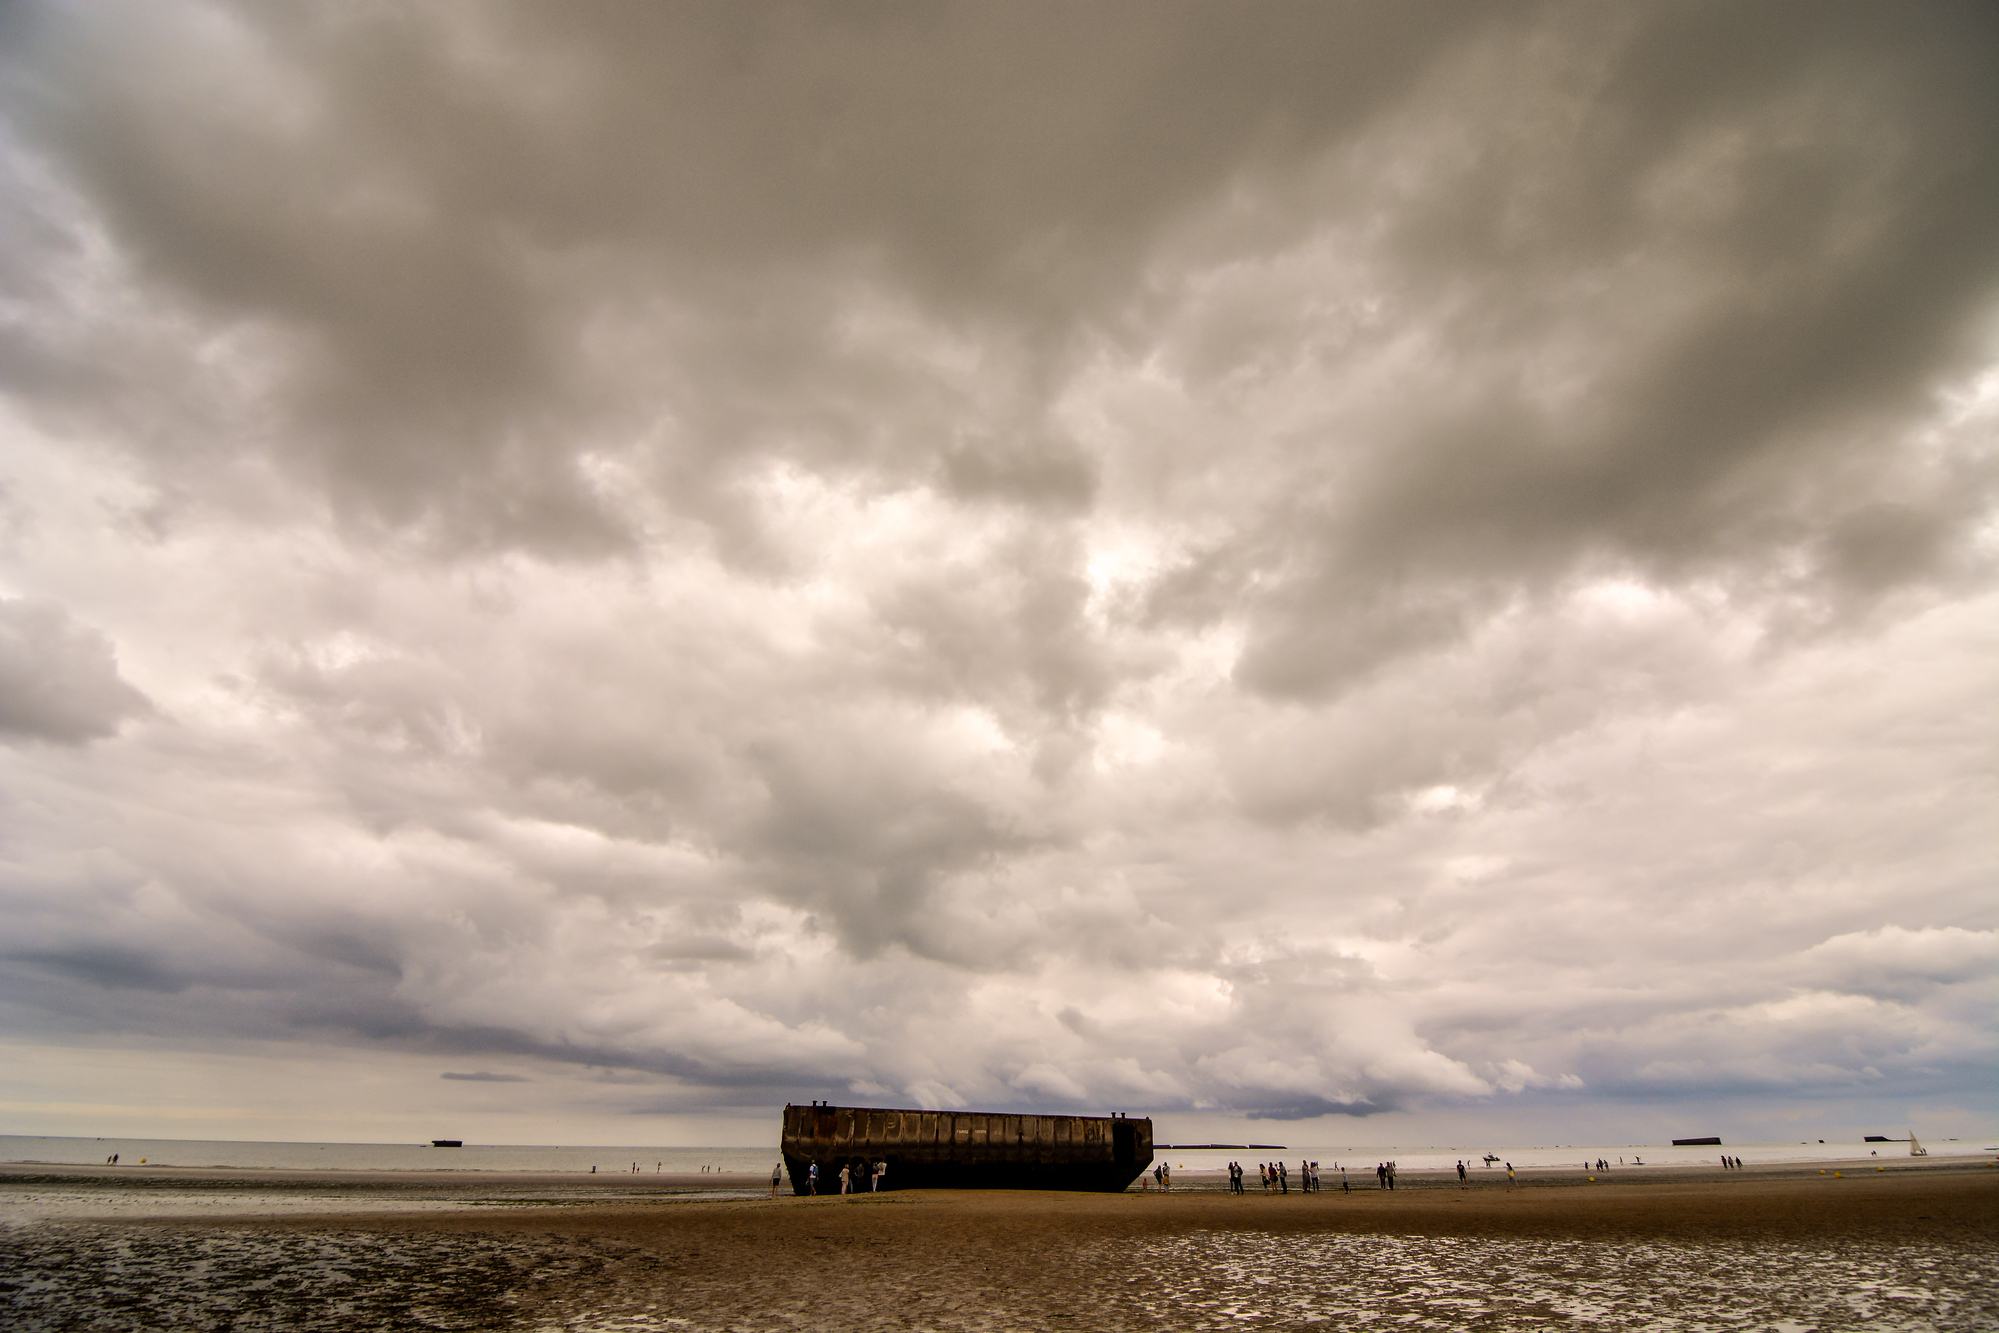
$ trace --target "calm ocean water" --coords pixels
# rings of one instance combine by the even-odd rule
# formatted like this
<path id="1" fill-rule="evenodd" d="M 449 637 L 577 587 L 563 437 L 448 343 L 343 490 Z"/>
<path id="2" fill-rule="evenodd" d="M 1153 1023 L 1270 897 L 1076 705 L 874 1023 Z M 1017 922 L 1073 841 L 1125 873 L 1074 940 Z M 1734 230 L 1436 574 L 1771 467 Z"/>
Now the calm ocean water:
<path id="1" fill-rule="evenodd" d="M 0 1162 L 100 1164 L 116 1152 L 122 1165 L 376 1171 L 380 1170 L 562 1173 L 629 1172 L 636 1162 L 644 1173 L 699 1173 L 705 1168 L 727 1172 L 768 1173 L 778 1157 L 775 1139 L 767 1146 L 672 1147 L 640 1145 L 594 1146 L 469 1144 L 460 1148 L 435 1148 L 428 1144 L 225 1141 L 106 1137 L 96 1138 L 0 1135 Z"/>
<path id="2" fill-rule="evenodd" d="M 267 1142 L 0 1135 L 0 1162 L 101 1164 L 115 1151 L 124 1165 L 279 1169 L 574 1173 L 630 1172 L 635 1163 L 642 1173 L 768 1173 L 777 1159 L 777 1144 L 693 1147 L 642 1146 L 470 1145 L 455 1149 L 419 1144 Z M 1677 1148 L 1667 1145 L 1497 1145 L 1291 1144 L 1282 1149 L 1161 1149 L 1155 1156 L 1181 1172 L 1221 1171 L 1228 1161 L 1307 1160 L 1371 1171 L 1376 1161 L 1395 1160 L 1403 1171 L 1450 1167 L 1460 1158 L 1481 1171 L 1480 1159 L 1488 1151 L 1520 1168 L 1577 1167 L 1601 1158 L 1614 1165 L 1713 1166 L 1724 1151 L 1751 1164 L 1865 1158 L 1875 1153 L 1884 1161 L 1907 1159 L 1907 1144 L 1811 1141 Z M 1990 1140 L 1924 1141 L 1932 1157 L 1983 1155 Z"/>

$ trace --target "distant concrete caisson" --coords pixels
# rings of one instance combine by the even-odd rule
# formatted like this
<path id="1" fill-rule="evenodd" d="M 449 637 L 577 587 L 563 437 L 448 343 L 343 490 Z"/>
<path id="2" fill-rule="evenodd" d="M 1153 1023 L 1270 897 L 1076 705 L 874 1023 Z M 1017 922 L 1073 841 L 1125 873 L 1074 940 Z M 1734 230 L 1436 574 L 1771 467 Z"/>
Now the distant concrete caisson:
<path id="1" fill-rule="evenodd" d="M 866 1164 L 887 1163 L 877 1188 L 884 1191 L 929 1188 L 992 1188 L 1113 1192 L 1125 1190 L 1153 1160 L 1152 1124 L 1148 1118 L 1069 1116 L 833 1106 L 816 1104 L 785 1106 L 780 1150 L 794 1193 L 807 1194 L 809 1164 L 818 1164 L 818 1193 L 837 1192 L 839 1170 L 844 1164 L 857 1182 L 869 1175 Z"/>

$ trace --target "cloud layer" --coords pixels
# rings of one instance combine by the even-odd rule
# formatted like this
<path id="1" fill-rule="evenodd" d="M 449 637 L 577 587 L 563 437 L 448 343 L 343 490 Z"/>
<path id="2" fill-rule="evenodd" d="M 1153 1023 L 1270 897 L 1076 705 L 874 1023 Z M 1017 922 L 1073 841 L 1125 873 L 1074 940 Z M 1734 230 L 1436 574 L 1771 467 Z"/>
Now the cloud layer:
<path id="1" fill-rule="evenodd" d="M 1459 1117 L 1737 1097 L 1745 1107 L 1963 1105 L 1999 1055 L 1992 708 L 1999 403 L 1999 33 L 1985 5 L 1543 6 L 1478 14 L 1405 6 L 786 6 L 334 8 L 17 5 L 0 22 L 0 385 L 0 1024 L 17 1041 L 431 1056 L 433 1083 L 631 1079 L 625 1112 L 756 1115 L 784 1097 L 1148 1109 L 1195 1118 Z"/>

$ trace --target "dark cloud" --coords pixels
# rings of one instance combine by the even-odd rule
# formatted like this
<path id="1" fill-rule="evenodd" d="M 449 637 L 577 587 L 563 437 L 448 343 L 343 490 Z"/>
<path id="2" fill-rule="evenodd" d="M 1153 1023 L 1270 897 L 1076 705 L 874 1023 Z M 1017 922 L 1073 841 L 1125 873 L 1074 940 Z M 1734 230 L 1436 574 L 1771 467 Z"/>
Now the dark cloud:
<path id="1" fill-rule="evenodd" d="M 72 619 L 61 607 L 38 599 L 0 599 L 0 736 L 74 746 L 114 735 L 124 720 L 151 712 L 149 700 L 120 675 L 114 647 L 101 633 Z"/>
<path id="2" fill-rule="evenodd" d="M 485 1083 L 523 1083 L 532 1081 L 522 1076 L 481 1071 L 477 1072 L 457 1072 L 445 1071 L 438 1076 L 443 1080 Z"/>
<path id="3" fill-rule="evenodd" d="M 1249 1109 L 1245 1113 L 1246 1118 L 1253 1121 L 1268 1120 L 1289 1121 L 1313 1119 L 1325 1116 L 1337 1116 L 1363 1118 L 1397 1109 L 1393 1104 L 1380 1104 L 1369 1100 L 1331 1101 L 1321 1098 L 1306 1098 L 1290 1104 Z"/>

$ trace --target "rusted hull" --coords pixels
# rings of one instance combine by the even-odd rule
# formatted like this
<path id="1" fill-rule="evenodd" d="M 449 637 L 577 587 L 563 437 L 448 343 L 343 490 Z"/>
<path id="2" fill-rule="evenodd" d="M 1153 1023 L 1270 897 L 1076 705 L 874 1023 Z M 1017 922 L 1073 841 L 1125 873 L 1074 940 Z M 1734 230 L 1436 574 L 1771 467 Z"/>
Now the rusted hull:
<path id="1" fill-rule="evenodd" d="M 840 1167 L 849 1167 L 851 1189 L 990 1188 L 1115 1192 L 1128 1188 L 1152 1161 L 1152 1126 L 1148 1118 L 1051 1116 L 881 1108 L 787 1105 L 780 1148 L 794 1193 L 808 1194 L 809 1166 L 818 1164 L 818 1194 L 838 1193 Z M 878 1182 L 871 1181 L 869 1164 L 886 1163 Z"/>

